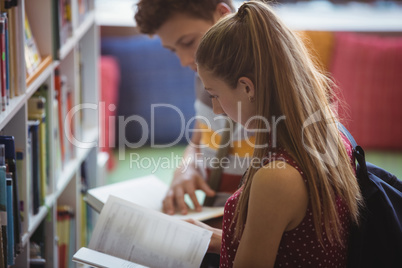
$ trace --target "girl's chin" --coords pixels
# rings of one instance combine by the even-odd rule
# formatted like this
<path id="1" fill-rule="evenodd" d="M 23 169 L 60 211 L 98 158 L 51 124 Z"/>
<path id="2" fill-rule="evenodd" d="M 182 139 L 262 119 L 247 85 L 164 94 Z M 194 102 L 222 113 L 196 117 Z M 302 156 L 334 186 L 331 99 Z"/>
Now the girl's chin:
<path id="1" fill-rule="evenodd" d="M 255 127 L 253 123 L 249 124 L 251 123 L 247 123 L 246 125 L 246 122 L 242 122 L 240 123 L 244 129 L 251 132 L 255 131 Z"/>

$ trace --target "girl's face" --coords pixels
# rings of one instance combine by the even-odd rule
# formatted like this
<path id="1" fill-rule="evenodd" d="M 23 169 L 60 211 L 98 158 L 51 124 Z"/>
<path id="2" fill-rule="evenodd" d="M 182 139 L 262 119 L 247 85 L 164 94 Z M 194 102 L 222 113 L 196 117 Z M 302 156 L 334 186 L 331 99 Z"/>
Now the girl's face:
<path id="1" fill-rule="evenodd" d="M 251 128 L 253 127 L 251 119 L 256 113 L 256 109 L 254 99 L 254 86 L 250 79 L 243 77 L 239 78 L 236 88 L 232 88 L 223 80 L 215 76 L 210 72 L 199 66 L 198 67 L 198 72 L 207 92 L 209 93 L 212 99 L 213 111 L 216 114 L 225 114 L 235 121 L 247 128 Z"/>

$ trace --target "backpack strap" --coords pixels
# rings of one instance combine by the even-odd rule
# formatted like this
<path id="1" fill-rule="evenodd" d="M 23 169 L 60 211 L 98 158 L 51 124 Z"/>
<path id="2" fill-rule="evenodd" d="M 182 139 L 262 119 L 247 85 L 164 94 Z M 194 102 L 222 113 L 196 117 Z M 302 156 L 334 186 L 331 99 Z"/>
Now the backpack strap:
<path id="1" fill-rule="evenodd" d="M 357 144 L 355 140 L 351 134 L 342 123 L 338 122 L 337 123 L 338 130 L 342 132 L 348 139 L 352 146 L 354 151 L 356 150 Z"/>
<path id="2" fill-rule="evenodd" d="M 358 179 L 361 186 L 369 181 L 367 165 L 366 164 L 365 153 L 362 147 L 358 145 L 353 137 L 343 124 L 339 122 L 337 122 L 337 124 L 338 130 L 342 132 L 348 139 L 352 146 L 353 150 L 353 154 L 358 163 L 357 168 L 356 174 Z"/>

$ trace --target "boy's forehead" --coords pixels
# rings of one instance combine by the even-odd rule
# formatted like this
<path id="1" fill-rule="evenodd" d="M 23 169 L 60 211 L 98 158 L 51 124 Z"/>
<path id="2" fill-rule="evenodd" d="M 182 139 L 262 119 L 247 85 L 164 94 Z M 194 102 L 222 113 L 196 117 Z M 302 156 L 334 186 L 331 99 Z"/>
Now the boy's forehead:
<path id="1" fill-rule="evenodd" d="M 161 39 L 163 43 L 167 43 L 163 45 L 172 45 L 182 37 L 194 33 L 204 33 L 213 25 L 210 22 L 183 14 L 174 14 L 162 24 L 156 32 L 156 33 Z"/>
<path id="2" fill-rule="evenodd" d="M 208 22 L 204 20 L 190 15 L 184 14 L 174 13 L 176 14 L 172 14 L 159 28 L 158 31 L 162 31 L 169 30 L 173 31 L 194 29 L 196 27 L 207 23 Z"/>

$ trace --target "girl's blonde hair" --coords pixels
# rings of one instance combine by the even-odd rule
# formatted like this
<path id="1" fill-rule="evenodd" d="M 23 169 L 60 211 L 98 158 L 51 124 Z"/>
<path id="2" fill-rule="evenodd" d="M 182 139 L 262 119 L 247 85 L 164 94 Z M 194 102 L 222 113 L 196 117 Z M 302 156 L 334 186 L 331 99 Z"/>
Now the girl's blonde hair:
<path id="1" fill-rule="evenodd" d="M 307 179 L 310 201 L 312 205 L 314 223 L 318 238 L 322 241 L 322 231 L 325 231 L 330 242 L 341 242 L 341 226 L 335 197 L 341 197 L 348 207 L 351 219 L 358 224 L 358 213 L 362 200 L 360 190 L 351 163 L 336 126 L 336 115 L 330 107 L 330 91 L 332 84 L 328 78 L 317 70 L 300 38 L 281 21 L 267 4 L 255 1 L 250 1 L 243 4 L 236 14 L 228 15 L 211 28 L 204 36 L 197 51 L 196 60 L 199 67 L 222 79 L 232 88 L 236 88 L 239 78 L 244 76 L 251 79 L 255 87 L 255 100 L 257 114 L 267 119 L 285 117 L 286 119 L 276 127 L 277 132 L 270 135 L 262 132 L 256 133 L 256 141 L 253 159 L 262 159 L 275 144 L 269 142 L 270 137 L 277 139 L 278 144 L 289 152 L 304 172 Z M 240 237 L 246 221 L 250 191 L 253 176 L 259 168 L 251 164 L 245 178 L 244 187 L 237 205 L 235 216 L 237 220 L 236 227 L 236 237 Z M 263 121 L 259 120 L 256 128 L 264 129 L 266 126 Z"/>

